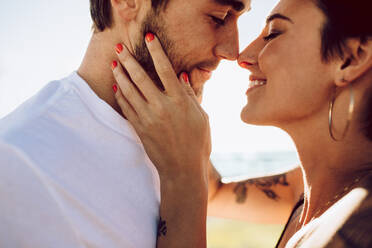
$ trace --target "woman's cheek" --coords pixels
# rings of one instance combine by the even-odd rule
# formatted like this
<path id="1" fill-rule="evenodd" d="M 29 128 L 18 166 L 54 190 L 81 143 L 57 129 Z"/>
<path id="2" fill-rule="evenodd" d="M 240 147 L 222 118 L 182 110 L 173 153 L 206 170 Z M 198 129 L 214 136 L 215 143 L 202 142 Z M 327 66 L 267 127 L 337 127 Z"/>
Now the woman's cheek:
<path id="1" fill-rule="evenodd" d="M 261 71 L 263 72 L 266 77 L 268 77 L 272 69 L 273 69 L 271 65 L 274 64 L 274 65 L 276 64 L 275 59 L 276 61 L 276 55 L 270 45 L 270 43 L 263 48 L 259 54 L 258 59 L 259 66 Z"/>

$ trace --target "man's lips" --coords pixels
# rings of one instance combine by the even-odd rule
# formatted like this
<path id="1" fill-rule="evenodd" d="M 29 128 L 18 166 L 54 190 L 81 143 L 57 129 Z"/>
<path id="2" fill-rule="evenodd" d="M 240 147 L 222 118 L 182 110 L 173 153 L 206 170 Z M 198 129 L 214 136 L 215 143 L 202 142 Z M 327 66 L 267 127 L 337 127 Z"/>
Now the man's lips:
<path id="1" fill-rule="evenodd" d="M 199 68 L 201 67 L 197 68 L 202 72 L 202 74 L 205 79 L 209 79 L 212 75 L 212 70 L 207 69 L 203 68 Z"/>
<path id="2" fill-rule="evenodd" d="M 199 68 L 200 70 L 210 73 L 213 71 L 211 70 L 205 69 L 203 68 Z"/>

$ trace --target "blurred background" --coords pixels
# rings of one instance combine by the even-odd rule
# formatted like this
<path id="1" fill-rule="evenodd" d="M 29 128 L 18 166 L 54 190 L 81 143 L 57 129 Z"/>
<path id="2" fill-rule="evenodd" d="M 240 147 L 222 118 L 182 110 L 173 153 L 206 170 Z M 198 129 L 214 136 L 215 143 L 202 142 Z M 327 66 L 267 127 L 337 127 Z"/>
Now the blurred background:
<path id="1" fill-rule="evenodd" d="M 63 78 L 78 68 L 87 47 L 91 34 L 91 24 L 88 0 L 67 0 L 61 1 L 39 0 L 19 0 L 15 1 L 4 1 L 0 10 L 0 29 L 3 33 L 0 37 L 0 119 L 13 110 L 21 103 L 33 95 L 51 80 Z M 211 124 L 213 143 L 212 161 L 223 177 L 225 182 L 233 181 L 283 172 L 293 168 L 298 162 L 294 146 L 289 136 L 279 129 L 271 127 L 260 127 L 244 124 L 240 119 L 240 112 L 247 100 L 245 94 L 248 84 L 249 73 L 237 66 L 237 62 L 223 62 L 206 86 L 203 106 L 209 114 Z M 273 247 L 283 227 L 274 225 L 264 225 L 228 220 L 209 218 L 208 223 L 208 248 L 229 247 L 233 248 L 248 247 Z M 279 0 L 252 0 L 252 10 L 241 17 L 239 22 L 240 38 L 240 50 L 244 49 L 260 32 L 264 25 L 265 17 Z"/>

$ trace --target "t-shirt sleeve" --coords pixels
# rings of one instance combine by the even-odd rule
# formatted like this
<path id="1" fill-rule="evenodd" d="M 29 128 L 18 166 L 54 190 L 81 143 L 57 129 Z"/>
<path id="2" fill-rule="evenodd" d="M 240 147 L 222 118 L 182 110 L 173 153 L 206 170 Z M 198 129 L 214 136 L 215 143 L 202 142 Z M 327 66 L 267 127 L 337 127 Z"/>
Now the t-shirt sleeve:
<path id="1" fill-rule="evenodd" d="M 85 247 L 79 239 L 76 231 L 64 215 L 61 207 L 53 196 L 53 192 L 48 185 L 43 175 L 22 152 L 11 146 L 0 142 L 0 247 L 5 248 L 27 248 L 31 247 L 46 248 L 70 248 Z"/>

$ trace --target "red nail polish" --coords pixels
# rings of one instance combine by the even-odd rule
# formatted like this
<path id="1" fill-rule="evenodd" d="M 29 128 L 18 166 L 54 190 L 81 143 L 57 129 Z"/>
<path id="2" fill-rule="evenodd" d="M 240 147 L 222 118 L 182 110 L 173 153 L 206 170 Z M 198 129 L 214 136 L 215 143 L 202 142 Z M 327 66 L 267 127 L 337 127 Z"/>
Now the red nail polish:
<path id="1" fill-rule="evenodd" d="M 241 62 L 239 65 L 244 68 L 248 68 L 250 66 L 254 64 L 247 62 Z"/>
<path id="2" fill-rule="evenodd" d="M 149 42 L 150 42 L 154 40 L 154 34 L 150 33 L 147 33 L 145 37 L 148 43 Z"/>
<path id="3" fill-rule="evenodd" d="M 117 61 L 113 61 L 112 64 L 112 69 L 115 69 L 116 68 L 118 64 Z"/>
<path id="4" fill-rule="evenodd" d="M 112 87 L 114 92 L 116 93 L 118 89 L 116 84 L 115 83 Z"/>
<path id="5" fill-rule="evenodd" d="M 119 44 L 116 45 L 116 51 L 119 55 L 123 50 L 123 45 L 119 43 Z"/>
<path id="6" fill-rule="evenodd" d="M 182 77 L 185 83 L 189 83 L 189 78 L 187 73 L 183 72 L 182 75 Z"/>

